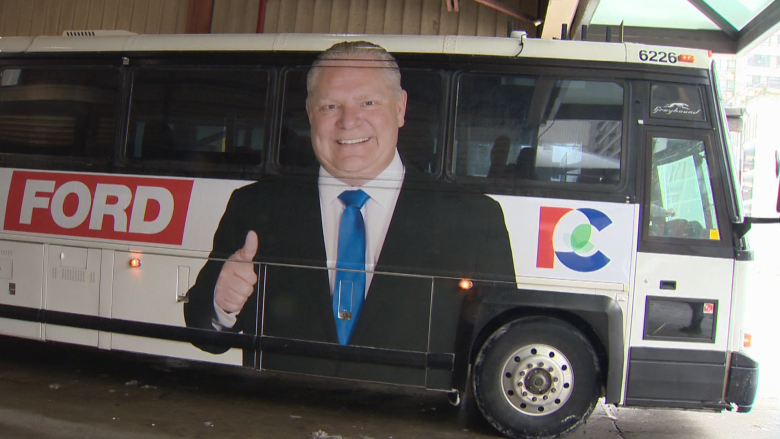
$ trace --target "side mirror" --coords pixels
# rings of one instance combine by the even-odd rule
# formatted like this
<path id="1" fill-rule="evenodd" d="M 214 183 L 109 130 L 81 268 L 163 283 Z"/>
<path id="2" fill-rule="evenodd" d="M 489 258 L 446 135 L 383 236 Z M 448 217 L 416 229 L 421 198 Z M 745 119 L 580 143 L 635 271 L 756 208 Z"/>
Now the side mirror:
<path id="1" fill-rule="evenodd" d="M 743 222 L 732 224 L 737 238 L 740 239 L 748 232 L 753 224 L 780 224 L 780 218 L 769 218 L 751 217 L 749 216 L 744 218 Z M 776 212 L 780 214 L 780 151 L 775 151 L 775 177 L 778 181 L 778 189 L 776 197 Z M 769 209 L 772 207 L 765 206 Z"/>
<path id="2" fill-rule="evenodd" d="M 776 209 L 777 212 L 780 213 L 780 151 L 775 151 L 775 174 L 777 179 L 778 177 L 778 191 Z"/>

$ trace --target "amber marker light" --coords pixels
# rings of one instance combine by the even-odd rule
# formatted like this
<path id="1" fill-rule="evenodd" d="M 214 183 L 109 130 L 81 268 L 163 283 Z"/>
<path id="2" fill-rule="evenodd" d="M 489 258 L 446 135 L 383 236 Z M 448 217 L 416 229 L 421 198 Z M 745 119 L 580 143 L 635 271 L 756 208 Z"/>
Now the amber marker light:
<path id="1" fill-rule="evenodd" d="M 695 59 L 694 55 L 686 54 L 682 54 L 678 56 L 678 61 L 681 62 L 692 63 L 696 60 Z"/>
<path id="2" fill-rule="evenodd" d="M 464 290 L 469 290 L 473 288 L 473 282 L 470 280 L 466 279 L 462 279 L 459 283 L 459 287 Z"/>
<path id="3" fill-rule="evenodd" d="M 141 266 L 141 262 L 140 259 L 136 258 L 132 258 L 129 262 L 130 267 L 135 268 L 137 268 Z"/>
<path id="4" fill-rule="evenodd" d="M 748 333 L 744 333 L 743 336 L 743 347 L 746 348 L 750 348 L 752 345 L 752 334 Z"/>

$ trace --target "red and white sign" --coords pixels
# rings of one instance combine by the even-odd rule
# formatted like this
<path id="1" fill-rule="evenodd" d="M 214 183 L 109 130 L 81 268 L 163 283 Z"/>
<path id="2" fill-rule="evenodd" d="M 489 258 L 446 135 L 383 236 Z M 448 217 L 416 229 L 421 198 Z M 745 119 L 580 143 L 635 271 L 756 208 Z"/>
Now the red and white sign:
<path id="1" fill-rule="evenodd" d="M 20 171 L 14 171 L 11 180 L 5 216 L 4 229 L 14 231 L 166 244 L 181 245 L 194 180 L 101 175 Z"/>

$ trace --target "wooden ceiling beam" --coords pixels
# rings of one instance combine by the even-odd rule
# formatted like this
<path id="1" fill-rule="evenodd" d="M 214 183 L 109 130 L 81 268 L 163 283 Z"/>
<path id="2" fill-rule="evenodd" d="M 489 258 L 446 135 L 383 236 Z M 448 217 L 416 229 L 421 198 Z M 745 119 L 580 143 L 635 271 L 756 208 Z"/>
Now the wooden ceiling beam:
<path id="1" fill-rule="evenodd" d="M 509 6 L 498 0 L 473 0 L 476 2 L 492 8 L 504 13 L 508 15 L 519 19 L 525 21 L 530 22 L 537 26 L 542 24 L 542 20 L 538 18 L 533 17 L 521 12 L 516 8 Z"/>

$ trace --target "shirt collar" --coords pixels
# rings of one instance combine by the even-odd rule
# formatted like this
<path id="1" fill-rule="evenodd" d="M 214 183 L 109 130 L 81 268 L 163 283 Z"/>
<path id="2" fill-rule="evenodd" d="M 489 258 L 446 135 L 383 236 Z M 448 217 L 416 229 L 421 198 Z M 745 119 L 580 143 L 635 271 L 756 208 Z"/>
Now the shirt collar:
<path id="1" fill-rule="evenodd" d="M 385 207 L 396 198 L 394 191 L 398 191 L 402 185 L 405 172 L 404 166 L 396 149 L 394 157 L 390 164 L 376 177 L 362 186 L 351 186 L 334 177 L 320 165 L 318 183 L 321 199 L 326 205 L 335 202 L 340 202 L 337 197 L 345 190 L 350 190 L 361 189 L 367 193 L 373 201 L 384 207 Z"/>

